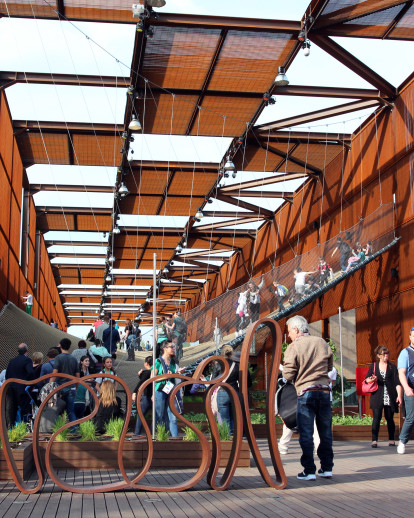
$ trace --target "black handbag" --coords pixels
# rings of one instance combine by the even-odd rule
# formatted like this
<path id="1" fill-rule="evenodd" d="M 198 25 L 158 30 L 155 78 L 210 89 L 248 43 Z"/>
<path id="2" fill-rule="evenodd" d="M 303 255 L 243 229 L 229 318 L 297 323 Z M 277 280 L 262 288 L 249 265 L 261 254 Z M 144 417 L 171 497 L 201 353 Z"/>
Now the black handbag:
<path id="1" fill-rule="evenodd" d="M 278 387 L 276 393 L 275 413 L 279 415 L 287 427 L 292 430 L 297 431 L 297 421 L 296 419 L 297 403 L 298 398 L 296 390 L 293 384 L 289 382 L 283 381 L 283 379 L 278 379 Z"/>

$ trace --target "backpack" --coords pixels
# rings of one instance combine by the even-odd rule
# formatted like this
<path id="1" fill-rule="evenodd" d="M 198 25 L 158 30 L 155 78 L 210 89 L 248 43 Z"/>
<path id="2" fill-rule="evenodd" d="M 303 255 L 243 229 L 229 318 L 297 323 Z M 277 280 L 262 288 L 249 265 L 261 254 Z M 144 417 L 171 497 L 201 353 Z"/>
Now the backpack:
<path id="1" fill-rule="evenodd" d="M 96 362 L 92 359 L 91 355 L 88 350 L 86 354 L 87 355 L 90 361 L 89 369 L 89 373 L 92 374 L 94 374 L 96 371 Z"/>
<path id="2" fill-rule="evenodd" d="M 39 398 L 41 402 L 42 403 L 51 392 L 58 386 L 56 382 L 47 382 L 42 388 L 39 394 Z M 55 406 L 57 404 L 58 394 L 59 393 L 55 393 L 53 397 L 49 400 L 48 404 L 51 406 Z"/>
<path id="3" fill-rule="evenodd" d="M 187 325 L 185 321 L 180 317 L 177 317 L 175 320 L 175 330 L 181 335 L 186 336 L 187 334 Z"/>

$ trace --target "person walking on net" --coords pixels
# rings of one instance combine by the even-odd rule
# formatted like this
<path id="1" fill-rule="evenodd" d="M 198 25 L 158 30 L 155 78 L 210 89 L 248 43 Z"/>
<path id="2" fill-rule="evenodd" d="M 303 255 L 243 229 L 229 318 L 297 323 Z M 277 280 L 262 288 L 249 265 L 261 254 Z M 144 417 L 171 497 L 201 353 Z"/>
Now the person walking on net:
<path id="1" fill-rule="evenodd" d="M 313 437 L 315 420 L 320 439 L 317 454 L 321 463 L 321 467 L 318 471 L 318 476 L 325 478 L 331 478 L 333 465 L 332 430 L 331 393 L 329 372 L 333 369 L 333 354 L 328 344 L 321 338 L 309 335 L 309 329 L 307 320 L 298 314 L 287 321 L 288 333 L 292 342 L 285 352 L 283 376 L 286 380 L 294 382 L 298 394 L 297 413 L 297 425 L 300 436 L 299 440 L 302 450 L 301 463 L 304 470 L 296 476 L 301 480 L 315 480 L 316 466 L 314 462 L 314 444 Z"/>

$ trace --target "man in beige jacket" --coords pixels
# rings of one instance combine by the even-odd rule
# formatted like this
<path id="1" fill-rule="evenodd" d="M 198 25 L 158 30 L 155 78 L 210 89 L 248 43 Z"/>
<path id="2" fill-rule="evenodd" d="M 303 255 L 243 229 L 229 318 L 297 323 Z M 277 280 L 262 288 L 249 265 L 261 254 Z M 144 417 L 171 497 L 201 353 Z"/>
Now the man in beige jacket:
<path id="1" fill-rule="evenodd" d="M 288 332 L 289 336 L 292 341 L 285 353 L 283 375 L 286 380 L 294 382 L 298 395 L 297 418 L 297 424 L 300 437 L 299 441 L 302 449 L 301 463 L 303 467 L 303 472 L 298 474 L 297 478 L 303 480 L 315 480 L 316 467 L 313 456 L 314 446 L 313 439 L 314 425 L 315 419 L 320 438 L 320 444 L 316 452 L 321 462 L 321 467 L 318 472 L 318 476 L 326 478 L 332 477 L 333 460 L 332 437 L 332 420 L 329 373 L 333 366 L 333 354 L 328 344 L 321 338 L 310 336 L 307 322 L 304 317 L 297 315 L 287 320 Z"/>

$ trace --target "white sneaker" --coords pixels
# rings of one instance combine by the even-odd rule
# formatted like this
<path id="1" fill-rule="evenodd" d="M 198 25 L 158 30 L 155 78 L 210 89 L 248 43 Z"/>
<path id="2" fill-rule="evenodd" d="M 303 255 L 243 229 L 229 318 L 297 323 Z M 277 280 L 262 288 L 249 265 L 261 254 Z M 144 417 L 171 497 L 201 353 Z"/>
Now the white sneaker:
<path id="1" fill-rule="evenodd" d="M 399 442 L 399 443 L 397 447 L 397 453 L 400 454 L 405 454 L 405 444 L 400 441 Z"/>
<path id="2" fill-rule="evenodd" d="M 279 446 L 279 452 L 281 455 L 285 455 L 288 454 L 288 449 L 286 448 L 280 448 Z"/>

